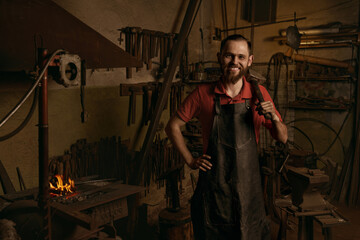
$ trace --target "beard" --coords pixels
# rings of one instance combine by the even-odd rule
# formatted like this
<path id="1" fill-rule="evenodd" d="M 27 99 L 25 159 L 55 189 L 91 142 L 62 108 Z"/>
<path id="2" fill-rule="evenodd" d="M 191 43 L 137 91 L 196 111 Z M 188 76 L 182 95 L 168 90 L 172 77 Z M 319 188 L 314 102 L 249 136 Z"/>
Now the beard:
<path id="1" fill-rule="evenodd" d="M 234 73 L 230 71 L 225 70 L 232 67 L 236 67 L 238 66 L 228 65 L 230 66 L 226 66 L 223 70 L 223 78 L 226 83 L 230 83 L 235 84 L 240 80 L 241 80 L 244 75 L 248 72 L 248 68 L 250 68 L 247 66 L 244 68 L 241 67 L 240 71 L 235 73 Z"/>

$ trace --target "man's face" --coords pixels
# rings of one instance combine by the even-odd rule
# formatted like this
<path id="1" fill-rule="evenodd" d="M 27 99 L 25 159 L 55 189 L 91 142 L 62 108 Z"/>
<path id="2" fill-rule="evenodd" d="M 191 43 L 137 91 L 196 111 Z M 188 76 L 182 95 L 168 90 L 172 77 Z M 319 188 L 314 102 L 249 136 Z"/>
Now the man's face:
<path id="1" fill-rule="evenodd" d="M 235 84 L 244 76 L 248 69 L 251 65 L 253 60 L 253 55 L 250 55 L 247 43 L 243 40 L 229 40 L 225 44 L 221 53 L 218 53 L 218 60 L 221 66 L 221 69 L 224 77 L 224 81 Z"/>

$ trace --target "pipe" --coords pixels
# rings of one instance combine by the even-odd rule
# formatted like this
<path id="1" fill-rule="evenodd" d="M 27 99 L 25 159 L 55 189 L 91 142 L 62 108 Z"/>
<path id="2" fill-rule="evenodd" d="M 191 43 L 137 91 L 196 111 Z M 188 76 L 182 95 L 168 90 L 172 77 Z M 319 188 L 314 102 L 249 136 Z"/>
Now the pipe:
<path id="1" fill-rule="evenodd" d="M 48 141 L 48 95 L 47 86 L 48 72 L 47 67 L 45 68 L 47 61 L 48 63 L 48 49 L 39 49 L 39 62 L 45 69 L 43 77 L 39 84 L 39 109 L 38 107 L 39 115 L 38 133 L 39 141 L 39 202 L 38 202 L 43 218 L 43 226 L 42 239 L 51 240 L 51 222 L 49 200 L 49 183 L 48 178 L 49 174 L 48 169 L 48 161 L 49 150 Z"/>
<path id="2" fill-rule="evenodd" d="M 220 29 L 217 31 L 224 32 L 233 31 L 238 30 L 250 28 L 255 27 L 259 27 L 269 25 L 281 23 L 288 22 L 293 22 L 294 20 L 294 19 L 290 19 L 288 20 L 277 21 L 273 22 L 260 24 L 250 25 L 242 27 L 233 28 L 227 29 L 224 30 Z M 303 17 L 299 18 L 295 19 L 295 22 L 296 21 L 305 20 L 306 18 L 307 17 Z"/>
<path id="3" fill-rule="evenodd" d="M 44 66 L 38 78 L 33 85 L 20 101 L 6 116 L 2 119 L 0 123 L 0 126 L 1 128 L 24 103 L 32 93 L 38 85 L 42 78 L 45 72 L 50 64 L 52 60 L 58 53 L 63 52 L 65 51 L 61 49 L 59 49 L 54 52 L 48 60 L 46 64 Z M 41 65 L 43 64 L 42 62 Z"/>

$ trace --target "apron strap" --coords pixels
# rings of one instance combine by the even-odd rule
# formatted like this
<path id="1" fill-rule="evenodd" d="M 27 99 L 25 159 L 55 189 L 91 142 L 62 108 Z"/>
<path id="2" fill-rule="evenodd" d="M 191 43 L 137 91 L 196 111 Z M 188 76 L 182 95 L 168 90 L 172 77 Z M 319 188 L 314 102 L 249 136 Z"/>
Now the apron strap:
<path id="1" fill-rule="evenodd" d="M 215 99 L 214 97 L 215 109 L 215 113 L 216 115 L 220 115 L 220 110 L 221 108 L 220 103 L 220 99 L 219 95 L 216 94 Z"/>
<path id="2" fill-rule="evenodd" d="M 245 99 L 245 106 L 248 111 L 250 108 L 250 99 Z"/>

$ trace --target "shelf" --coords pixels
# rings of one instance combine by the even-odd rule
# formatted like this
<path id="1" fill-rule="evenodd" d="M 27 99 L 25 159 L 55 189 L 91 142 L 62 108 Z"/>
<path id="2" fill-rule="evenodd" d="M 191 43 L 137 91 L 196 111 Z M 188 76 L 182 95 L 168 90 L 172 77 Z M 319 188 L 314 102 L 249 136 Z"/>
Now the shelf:
<path id="1" fill-rule="evenodd" d="M 315 104 L 308 104 L 304 102 L 300 101 L 292 101 L 294 102 L 289 102 L 289 108 L 299 109 L 306 110 L 329 110 L 344 111 L 348 110 L 352 107 L 350 105 L 340 104 L 338 106 L 334 105 L 328 105 L 321 103 Z"/>
<path id="2" fill-rule="evenodd" d="M 201 137 L 203 136 L 199 133 L 192 133 L 188 132 L 184 132 L 182 133 L 184 137 Z"/>
<path id="3" fill-rule="evenodd" d="M 358 40 L 359 32 L 345 32 L 343 33 L 324 34 L 318 35 L 302 35 L 300 38 L 300 44 L 299 48 L 301 49 L 314 48 L 332 48 L 351 47 L 354 45 L 358 45 Z M 282 44 L 286 44 L 287 40 L 287 36 L 281 36 L 279 37 L 274 37 L 273 39 L 274 41 L 278 41 Z"/>
<path id="4" fill-rule="evenodd" d="M 190 84 L 200 84 L 213 83 L 219 81 L 217 80 L 205 80 L 201 81 L 195 80 L 190 80 L 186 82 L 183 83 Z"/>
<path id="5" fill-rule="evenodd" d="M 308 76 L 310 77 L 294 77 L 294 81 L 345 81 L 347 82 L 351 80 L 351 77 L 349 76 L 336 76 L 330 77 L 332 76 L 326 77 L 314 77 Z"/>

